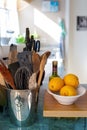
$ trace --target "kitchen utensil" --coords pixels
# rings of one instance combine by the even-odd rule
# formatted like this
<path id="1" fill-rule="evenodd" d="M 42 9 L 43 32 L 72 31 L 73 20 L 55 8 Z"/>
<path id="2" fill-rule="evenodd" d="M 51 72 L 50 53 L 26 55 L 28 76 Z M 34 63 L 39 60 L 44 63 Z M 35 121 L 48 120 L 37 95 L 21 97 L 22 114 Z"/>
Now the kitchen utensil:
<path id="1" fill-rule="evenodd" d="M 25 66 L 30 70 L 33 72 L 33 68 L 32 59 L 32 52 L 28 51 L 25 51 L 18 53 L 18 57 L 17 55 L 20 66 Z"/>
<path id="2" fill-rule="evenodd" d="M 38 39 L 36 42 L 36 52 L 39 52 L 40 50 L 40 41 Z"/>
<path id="3" fill-rule="evenodd" d="M 32 74 L 32 73 L 31 69 L 29 69 L 25 66 L 23 66 L 18 69 L 17 70 L 15 74 L 15 82 L 17 89 L 22 89 L 20 90 L 24 89 L 27 89 L 28 87 L 28 80 Z"/>
<path id="4" fill-rule="evenodd" d="M 41 60 L 40 59 L 40 55 L 37 53 L 33 51 L 32 56 L 32 60 L 33 68 L 33 72 L 37 72 L 39 69 Z"/>
<path id="5" fill-rule="evenodd" d="M 47 59 L 47 58 L 46 54 L 44 54 L 41 61 L 39 71 L 38 84 L 38 89 L 39 89 L 41 82 L 44 71 L 45 66 Z"/>
<path id="6" fill-rule="evenodd" d="M 11 86 L 11 88 L 16 89 L 16 87 L 14 83 L 14 80 L 10 72 L 3 62 L 4 61 L 0 60 L 0 71 L 4 78 L 5 82 Z"/>
<path id="7" fill-rule="evenodd" d="M 0 84 L 0 108 L 2 106 L 6 106 L 7 101 L 6 92 L 6 87 Z"/>
<path id="8" fill-rule="evenodd" d="M 41 55 L 41 60 L 39 70 L 38 85 L 38 89 L 40 87 L 42 79 L 43 78 L 45 65 L 49 56 L 51 52 L 49 51 L 45 52 L 45 53 Z"/>
<path id="9" fill-rule="evenodd" d="M 17 51 L 17 46 L 13 44 L 11 44 L 10 49 L 10 51 L 8 57 L 8 65 L 18 61 L 17 56 L 18 52 Z"/>
<path id="10" fill-rule="evenodd" d="M 29 79 L 28 88 L 31 90 L 35 89 L 37 86 L 36 80 L 37 74 L 35 73 L 33 73 L 30 77 Z"/>
<path id="11" fill-rule="evenodd" d="M 10 46 L 10 50 L 11 52 L 15 50 L 17 51 L 17 45 L 11 44 Z"/>
<path id="12" fill-rule="evenodd" d="M 14 79 L 15 74 L 17 70 L 20 66 L 18 61 L 16 62 L 15 62 L 11 64 L 8 65 L 8 68 L 11 73 Z"/>
<path id="13" fill-rule="evenodd" d="M 49 51 L 44 52 L 41 56 L 40 59 L 42 59 L 43 55 L 46 54 L 47 58 L 50 56 L 51 52 Z"/>
<path id="14" fill-rule="evenodd" d="M 5 86 L 5 83 L 3 75 L 0 73 L 0 85 Z"/>
<path id="15" fill-rule="evenodd" d="M 38 98 L 40 86 L 42 81 L 42 79 L 44 72 L 45 65 L 47 61 L 47 57 L 45 53 L 42 58 L 40 63 L 39 72 L 38 71 L 39 74 L 37 78 L 38 78 L 37 81 L 38 79 L 37 84 L 37 88 L 36 99 L 38 103 Z"/>
<path id="16" fill-rule="evenodd" d="M 0 88 L 3 87 L 3 89 L 6 89 L 11 87 L 6 83 L 2 74 L 0 72 Z"/>
<path id="17" fill-rule="evenodd" d="M 17 90 L 9 89 L 7 90 L 8 102 L 8 112 L 11 123 L 12 123 L 18 126 L 22 126 L 18 129 L 21 129 L 21 127 L 25 127 L 22 129 L 26 129 L 25 126 L 29 126 L 33 124 L 36 120 L 36 112 L 37 108 L 36 95 L 36 89 L 31 90 L 27 89 L 28 90 Z"/>

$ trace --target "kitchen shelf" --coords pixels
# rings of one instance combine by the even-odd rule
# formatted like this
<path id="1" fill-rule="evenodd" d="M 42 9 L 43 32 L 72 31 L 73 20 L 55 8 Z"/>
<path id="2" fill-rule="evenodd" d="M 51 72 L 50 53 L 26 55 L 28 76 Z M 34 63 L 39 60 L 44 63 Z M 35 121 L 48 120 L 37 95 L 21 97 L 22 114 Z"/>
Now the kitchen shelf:
<path id="1" fill-rule="evenodd" d="M 44 103 L 43 116 L 46 117 L 87 117 L 87 92 L 84 94 L 86 95 L 84 95 L 77 100 L 74 104 L 70 105 L 62 105 L 55 100 L 52 95 L 50 95 L 47 91 L 46 89 L 44 99 Z"/>

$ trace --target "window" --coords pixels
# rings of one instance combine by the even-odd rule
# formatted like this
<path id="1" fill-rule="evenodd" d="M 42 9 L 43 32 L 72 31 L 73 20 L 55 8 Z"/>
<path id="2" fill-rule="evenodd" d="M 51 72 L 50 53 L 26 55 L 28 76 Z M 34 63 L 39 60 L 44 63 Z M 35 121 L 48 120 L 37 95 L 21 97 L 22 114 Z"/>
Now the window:
<path id="1" fill-rule="evenodd" d="M 6 38 L 9 42 L 9 38 L 11 38 L 17 36 L 19 33 L 19 28 L 18 19 L 17 4 L 17 0 L 0 0 L 0 36 L 1 40 L 0 38 L 1 44 L 5 44 Z"/>
<path id="2" fill-rule="evenodd" d="M 9 13 L 8 9 L 0 8 L 0 27 L 1 37 L 6 37 L 7 28 L 8 22 L 9 16 L 8 18 L 9 14 Z"/>

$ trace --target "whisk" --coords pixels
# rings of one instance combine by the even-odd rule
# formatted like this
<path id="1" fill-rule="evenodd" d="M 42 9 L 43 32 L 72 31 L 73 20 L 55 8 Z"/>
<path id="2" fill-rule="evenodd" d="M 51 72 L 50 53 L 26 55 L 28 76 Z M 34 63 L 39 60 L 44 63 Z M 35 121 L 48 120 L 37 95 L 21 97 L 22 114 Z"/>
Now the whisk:
<path id="1" fill-rule="evenodd" d="M 21 66 L 23 67 L 18 68 L 15 74 L 15 78 L 14 76 L 15 80 L 16 88 L 19 89 L 23 90 L 21 89 L 27 89 L 28 87 L 28 80 L 32 74 L 32 71 L 28 68 L 25 66 Z"/>

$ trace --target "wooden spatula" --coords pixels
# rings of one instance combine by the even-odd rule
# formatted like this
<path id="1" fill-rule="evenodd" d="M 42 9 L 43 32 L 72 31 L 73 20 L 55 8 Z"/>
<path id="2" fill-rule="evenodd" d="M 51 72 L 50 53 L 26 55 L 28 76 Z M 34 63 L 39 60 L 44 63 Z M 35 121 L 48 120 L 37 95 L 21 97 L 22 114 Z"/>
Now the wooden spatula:
<path id="1" fill-rule="evenodd" d="M 39 89 L 41 82 L 44 71 L 45 65 L 47 61 L 47 57 L 46 54 L 44 54 L 41 61 L 39 71 L 38 84 L 38 89 Z"/>
<path id="2" fill-rule="evenodd" d="M 38 87 L 40 87 L 42 79 L 44 72 L 45 65 L 49 56 L 51 53 L 50 51 L 46 51 L 45 53 L 41 55 L 41 60 L 40 64 L 39 71 L 38 83 Z"/>
<path id="3" fill-rule="evenodd" d="M 10 72 L 3 62 L 4 61 L 0 60 L 0 72 L 3 76 L 4 79 L 6 83 L 10 85 L 13 89 L 16 89 L 16 87 L 14 83 L 14 80 Z"/>

